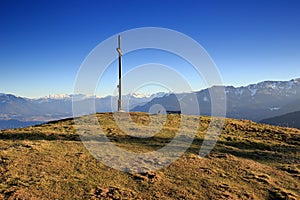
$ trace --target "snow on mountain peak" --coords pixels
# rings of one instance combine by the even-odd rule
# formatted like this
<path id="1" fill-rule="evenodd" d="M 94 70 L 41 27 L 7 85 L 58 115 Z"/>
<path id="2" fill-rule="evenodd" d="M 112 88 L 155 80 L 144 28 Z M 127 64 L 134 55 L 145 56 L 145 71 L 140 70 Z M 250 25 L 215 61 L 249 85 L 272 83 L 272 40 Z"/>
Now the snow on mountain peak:
<path id="1" fill-rule="evenodd" d="M 251 95 L 252 96 L 256 95 L 256 94 L 258 90 L 258 85 L 250 85 L 246 88 L 250 91 Z"/>
<path id="2" fill-rule="evenodd" d="M 45 98 L 54 99 L 62 99 L 71 98 L 71 96 L 67 94 L 51 94 L 49 95 Z"/>
<path id="3" fill-rule="evenodd" d="M 152 95 L 144 94 L 139 94 L 134 92 L 133 91 L 130 95 L 136 98 L 148 98 Z"/>
<path id="4" fill-rule="evenodd" d="M 295 78 L 297 79 L 293 79 L 289 82 L 292 82 L 298 84 L 300 83 L 300 78 Z"/>
<path id="5" fill-rule="evenodd" d="M 155 93 L 151 94 L 149 94 L 137 93 L 133 92 L 127 95 L 138 99 L 146 98 L 144 99 L 151 99 L 159 97 L 162 97 L 168 93 L 162 92 Z"/>

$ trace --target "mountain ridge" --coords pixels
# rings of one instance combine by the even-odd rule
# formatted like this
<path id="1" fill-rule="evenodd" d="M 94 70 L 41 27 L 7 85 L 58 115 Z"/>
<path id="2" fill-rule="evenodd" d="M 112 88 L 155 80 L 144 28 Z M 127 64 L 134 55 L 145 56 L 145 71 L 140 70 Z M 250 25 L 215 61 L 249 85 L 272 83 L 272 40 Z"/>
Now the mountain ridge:
<path id="1" fill-rule="evenodd" d="M 265 81 L 250 85 L 237 87 L 231 86 L 212 86 L 215 87 L 224 87 L 227 99 L 227 116 L 231 118 L 244 119 L 259 121 L 263 119 L 277 116 L 296 111 L 300 111 L 300 104 L 298 103 L 300 99 L 300 78 L 287 81 Z M 44 97 L 31 99 L 24 97 L 20 97 L 10 94 L 4 94 L 0 95 L 0 120 L 8 120 L 12 119 L 24 122 L 29 121 L 43 121 L 43 122 L 65 118 L 72 117 L 72 99 L 88 101 L 95 101 L 96 112 L 110 112 L 115 108 L 111 106 L 117 103 L 117 96 L 109 96 L 98 98 L 97 96 L 80 94 L 65 94 L 51 95 Z M 149 95 L 131 93 L 123 96 L 124 107 L 128 110 L 137 111 L 148 112 L 154 103 L 163 105 L 166 109 L 173 110 L 180 110 L 179 103 L 176 97 L 182 98 L 186 93 L 175 94 L 169 93 L 160 93 Z M 200 115 L 210 115 L 211 110 L 209 88 L 193 92 L 197 97 L 200 107 Z"/>
<path id="2" fill-rule="evenodd" d="M 68 94 L 58 95 L 50 95 L 45 97 L 29 99 L 29 98 L 16 96 L 11 94 L 2 94 L 0 97 L 0 121 L 2 121 L 0 124 L 0 130 L 8 127 L 4 124 L 8 120 L 15 120 L 15 127 L 11 122 L 9 128 L 13 128 L 24 127 L 20 124 L 38 124 L 44 122 L 66 118 L 73 117 L 72 108 L 72 100 L 80 101 L 88 103 L 95 102 L 96 106 L 96 112 L 105 112 L 112 111 L 113 108 L 112 105 L 118 98 L 114 96 L 108 96 L 101 98 L 92 95 L 76 94 L 66 95 Z M 140 96 L 137 97 L 129 94 L 123 96 L 124 106 L 125 110 L 127 104 L 129 110 L 131 106 L 136 106 L 144 103 L 151 100 L 154 97 L 163 95 L 163 93 L 153 94 L 153 95 L 144 97 Z M 91 113 L 92 111 L 88 113 L 82 113 L 82 115 Z M 130 101 L 130 104 L 127 103 Z"/>
<path id="3" fill-rule="evenodd" d="M 288 127 L 294 127 L 300 129 L 300 111 L 295 111 L 297 112 L 288 113 L 283 115 L 277 116 L 270 118 L 264 119 L 260 121 L 262 123 L 274 125 Z"/>
<path id="4" fill-rule="evenodd" d="M 251 85 L 238 87 L 236 88 L 232 86 L 214 86 L 211 88 L 218 87 L 224 88 L 227 102 L 227 117 L 241 119 L 248 119 L 256 121 L 259 121 L 265 118 L 272 117 L 294 111 L 299 111 L 296 109 L 300 109 L 300 106 L 294 106 L 300 99 L 300 79 L 293 79 L 289 81 L 266 81 Z M 142 106 L 135 107 L 132 111 L 148 112 L 152 105 L 159 104 L 172 110 L 180 110 L 179 102 L 176 102 L 175 98 L 182 99 L 187 94 L 183 93 L 170 96 L 165 96 L 161 98 L 156 98 Z M 202 115 L 211 115 L 210 106 L 211 108 L 210 88 L 193 93 L 197 96 L 201 116 Z"/>

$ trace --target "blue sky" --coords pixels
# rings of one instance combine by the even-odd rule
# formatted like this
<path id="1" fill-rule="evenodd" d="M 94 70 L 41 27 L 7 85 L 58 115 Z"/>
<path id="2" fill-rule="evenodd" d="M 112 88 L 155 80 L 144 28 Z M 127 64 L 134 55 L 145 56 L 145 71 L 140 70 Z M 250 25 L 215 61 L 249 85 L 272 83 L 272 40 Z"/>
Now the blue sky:
<path id="1" fill-rule="evenodd" d="M 198 42 L 207 50 L 219 69 L 225 85 L 239 86 L 266 80 L 289 80 L 300 76 L 300 2 L 296 0 L 252 1 L 173 1 L 169 0 L 161 1 L 156 0 L 124 1 L 46 1 L 17 1 L 11 0 L 9 1 L 0 1 L 0 92 L 9 93 L 27 97 L 37 97 L 60 93 L 72 93 L 77 72 L 81 64 L 92 49 L 104 40 L 120 32 L 139 27 L 162 27 L 172 29 L 184 33 Z M 194 90 L 203 88 L 201 80 L 192 79 Z M 116 70 L 112 70 L 107 79 L 113 83 Z M 127 70 L 131 70 L 127 65 Z"/>

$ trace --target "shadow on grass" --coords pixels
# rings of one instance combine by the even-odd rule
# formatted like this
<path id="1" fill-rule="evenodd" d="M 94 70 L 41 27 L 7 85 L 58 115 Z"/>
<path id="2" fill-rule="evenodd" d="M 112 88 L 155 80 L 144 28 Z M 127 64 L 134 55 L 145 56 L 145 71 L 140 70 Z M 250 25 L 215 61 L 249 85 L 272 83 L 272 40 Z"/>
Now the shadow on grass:
<path id="1" fill-rule="evenodd" d="M 238 157 L 249 159 L 261 162 L 285 162 L 300 163 L 300 160 L 296 153 L 300 151 L 300 147 L 296 145 L 277 144 L 240 140 L 242 141 L 218 141 L 212 151 L 214 153 L 226 153 L 231 154 Z M 154 151 L 162 148 L 171 142 L 173 138 L 168 138 L 156 136 L 149 138 L 141 138 L 125 135 L 123 136 L 108 136 L 109 140 L 117 145 L 121 145 L 130 151 L 131 147 L 135 147 L 135 149 L 141 149 L 141 151 L 144 147 L 148 151 Z M 81 141 L 79 135 L 73 134 L 55 134 L 51 133 L 47 134 L 37 132 L 39 133 L 0 133 L 0 140 L 10 140 L 14 141 L 19 140 L 45 140 L 52 141 L 56 140 L 71 141 Z M 187 150 L 188 153 L 192 153 L 198 155 L 202 144 L 204 139 L 195 138 L 191 146 Z M 104 140 L 100 140 L 95 136 L 86 139 L 92 141 L 97 141 L 101 142 Z M 174 147 L 175 150 L 181 151 L 183 149 L 180 147 Z"/>
<path id="2" fill-rule="evenodd" d="M 218 141 L 217 145 L 213 151 L 215 152 L 226 153 L 239 157 L 254 160 L 260 162 L 281 162 L 300 163 L 300 160 L 296 153 L 300 151 L 300 147 L 295 145 L 279 144 L 266 143 L 241 140 L 243 141 Z"/>
<path id="3" fill-rule="evenodd" d="M 39 133 L 0 133 L 0 139 L 3 140 L 43 140 L 47 140 L 51 141 L 56 140 L 77 141 L 80 141 L 80 137 L 78 135 L 72 134 L 57 134 L 49 133 L 51 134 Z"/>

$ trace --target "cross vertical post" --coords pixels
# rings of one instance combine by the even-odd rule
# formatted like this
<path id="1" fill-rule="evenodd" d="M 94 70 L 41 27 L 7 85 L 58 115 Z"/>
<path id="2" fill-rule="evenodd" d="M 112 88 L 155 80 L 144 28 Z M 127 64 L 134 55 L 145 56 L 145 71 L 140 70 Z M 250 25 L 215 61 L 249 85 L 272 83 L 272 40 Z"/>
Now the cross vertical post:
<path id="1" fill-rule="evenodd" d="M 118 89 L 119 93 L 118 106 L 118 112 L 121 112 L 122 110 L 122 94 L 121 89 L 122 89 L 121 85 L 122 71 L 122 58 L 121 43 L 121 37 L 119 34 L 118 39 L 118 48 L 116 49 L 119 55 L 119 80 Z"/>

